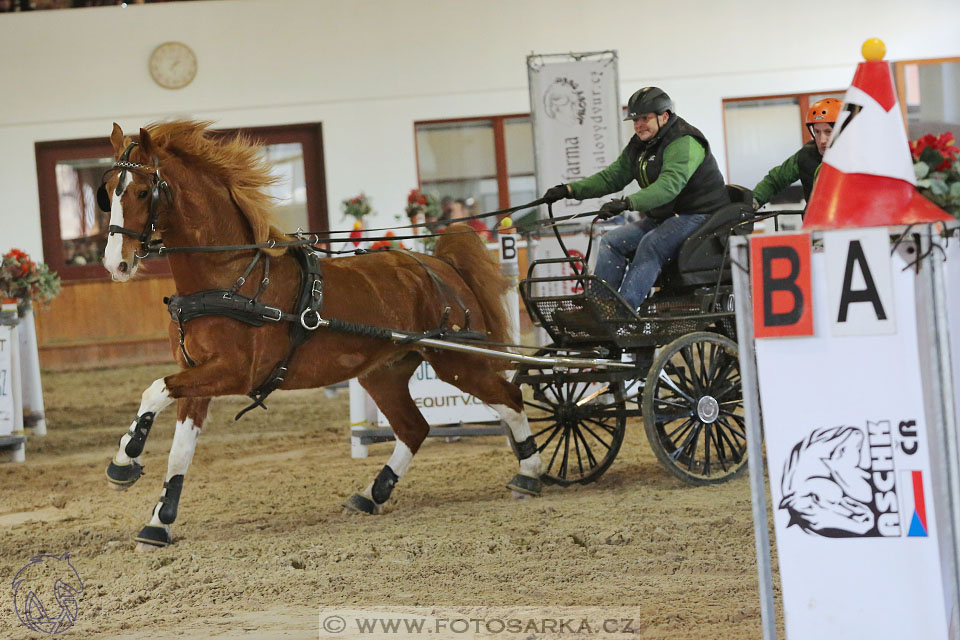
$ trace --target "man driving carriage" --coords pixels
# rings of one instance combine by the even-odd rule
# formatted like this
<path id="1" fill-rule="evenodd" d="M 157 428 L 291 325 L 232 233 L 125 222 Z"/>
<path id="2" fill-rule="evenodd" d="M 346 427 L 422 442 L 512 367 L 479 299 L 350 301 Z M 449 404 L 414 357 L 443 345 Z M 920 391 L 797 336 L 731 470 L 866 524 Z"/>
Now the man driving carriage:
<path id="1" fill-rule="evenodd" d="M 576 182 L 550 187 L 543 198 L 550 203 L 566 198 L 587 199 L 618 192 L 635 179 L 642 190 L 625 198 L 609 201 L 601 207 L 599 217 L 604 220 L 628 210 L 641 211 L 640 220 L 622 225 L 604 235 L 600 242 L 595 274 L 615 288 L 632 308 L 638 308 L 652 288 L 663 266 L 678 253 L 682 244 L 716 211 L 730 202 L 722 175 L 705 136 L 697 129 L 675 114 L 673 100 L 658 87 L 644 87 L 629 98 L 626 120 L 633 120 L 635 134 L 617 159 L 608 167 L 593 175 Z"/>

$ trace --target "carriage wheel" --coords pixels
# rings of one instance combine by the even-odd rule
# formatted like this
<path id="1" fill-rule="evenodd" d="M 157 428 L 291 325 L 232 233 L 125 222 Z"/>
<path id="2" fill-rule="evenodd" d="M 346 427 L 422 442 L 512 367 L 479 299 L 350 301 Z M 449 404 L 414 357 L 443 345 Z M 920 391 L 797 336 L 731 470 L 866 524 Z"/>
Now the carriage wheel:
<path id="1" fill-rule="evenodd" d="M 695 485 L 719 484 L 737 476 L 747 468 L 747 443 L 737 345 L 728 338 L 711 332 L 698 332 L 685 335 L 661 348 L 649 371 L 643 397 L 644 426 L 650 445 L 661 464 L 676 477 Z"/>
<path id="2" fill-rule="evenodd" d="M 622 382 L 593 382 L 570 380 L 571 376 L 596 371 L 588 368 L 570 368 L 565 371 L 555 370 L 549 366 L 534 366 L 519 364 L 516 373 L 543 376 L 541 381 L 528 383 L 533 393 L 524 394 L 525 410 L 542 459 L 543 467 L 542 482 L 566 486 L 576 483 L 586 484 L 597 480 L 610 466 L 621 447 L 626 427 L 625 403 Z M 537 356 L 564 355 L 576 356 L 578 354 L 559 351 L 539 350 Z"/>

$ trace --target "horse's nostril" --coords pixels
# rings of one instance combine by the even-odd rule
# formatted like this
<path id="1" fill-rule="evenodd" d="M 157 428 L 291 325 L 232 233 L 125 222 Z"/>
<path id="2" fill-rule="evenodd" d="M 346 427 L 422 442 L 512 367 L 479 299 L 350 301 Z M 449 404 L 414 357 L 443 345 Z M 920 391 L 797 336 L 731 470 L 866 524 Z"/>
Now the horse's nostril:
<path id="1" fill-rule="evenodd" d="M 128 265 L 126 261 L 121 261 L 118 266 L 118 271 L 121 273 L 126 273 L 128 269 Z"/>

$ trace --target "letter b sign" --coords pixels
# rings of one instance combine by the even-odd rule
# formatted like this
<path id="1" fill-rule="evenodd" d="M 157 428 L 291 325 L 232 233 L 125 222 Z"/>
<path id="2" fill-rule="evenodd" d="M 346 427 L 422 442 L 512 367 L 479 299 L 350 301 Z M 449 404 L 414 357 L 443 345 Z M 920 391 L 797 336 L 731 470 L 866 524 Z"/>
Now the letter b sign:
<path id="1" fill-rule="evenodd" d="M 813 336 L 812 293 L 810 264 L 811 260 L 810 237 L 808 233 L 795 235 L 757 236 L 750 239 L 752 293 L 755 337 Z"/>

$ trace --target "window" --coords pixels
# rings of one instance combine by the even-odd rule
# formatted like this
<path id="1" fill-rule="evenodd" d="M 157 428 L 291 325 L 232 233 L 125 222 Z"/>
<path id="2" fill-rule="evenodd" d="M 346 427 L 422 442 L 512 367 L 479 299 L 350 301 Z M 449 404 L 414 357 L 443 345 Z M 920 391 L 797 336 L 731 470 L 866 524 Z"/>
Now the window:
<path id="1" fill-rule="evenodd" d="M 811 138 L 804 121 L 809 106 L 818 100 L 829 97 L 843 98 L 843 92 L 825 92 L 814 94 L 796 94 L 750 98 L 727 99 L 723 101 L 728 182 L 752 189 L 766 174 L 770 169 L 781 164 Z M 799 202 L 804 198 L 799 185 L 785 190 L 774 202 Z"/>
<path id="2" fill-rule="evenodd" d="M 421 191 L 433 193 L 440 197 L 444 205 L 444 215 L 454 217 L 501 209 L 531 201 L 537 198 L 536 188 L 532 126 L 528 115 L 509 115 L 462 119 L 416 122 L 415 126 L 418 172 Z"/>
<path id="3" fill-rule="evenodd" d="M 947 132 L 953 133 L 955 139 L 960 140 L 960 58 L 949 58 L 945 59 L 917 60 L 904 61 L 895 63 L 895 74 L 900 103 L 905 113 L 909 139 L 913 140 L 928 134 L 938 135 Z"/>
<path id="4" fill-rule="evenodd" d="M 36 148 L 44 254 L 44 260 L 66 280 L 108 278 L 107 272 L 100 265 L 106 244 L 109 214 L 98 209 L 95 195 L 103 174 L 113 166 L 113 150 L 108 138 L 36 143 Z M 242 132 L 263 143 L 262 154 L 282 180 L 271 188 L 271 193 L 277 200 L 276 211 L 278 228 L 292 233 L 298 229 L 320 231 L 328 229 L 322 151 L 321 125 L 309 124 L 224 130 L 219 135 L 230 136 Z M 150 274 L 169 274 L 169 268 L 164 258 L 151 258 Z"/>

